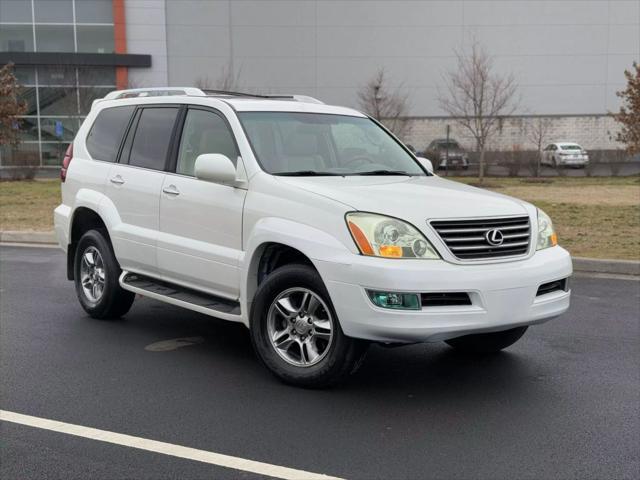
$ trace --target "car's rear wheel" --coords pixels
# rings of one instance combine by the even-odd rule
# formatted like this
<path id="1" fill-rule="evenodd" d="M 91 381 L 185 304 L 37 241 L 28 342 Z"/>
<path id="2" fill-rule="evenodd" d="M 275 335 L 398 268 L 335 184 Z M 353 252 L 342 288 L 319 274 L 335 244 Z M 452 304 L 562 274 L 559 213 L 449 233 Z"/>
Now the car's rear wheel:
<path id="1" fill-rule="evenodd" d="M 366 342 L 346 337 L 342 330 L 327 291 L 319 275 L 312 267 L 305 265 L 288 265 L 277 269 L 264 280 L 256 294 L 251 313 L 251 340 L 257 355 L 272 373 L 285 382 L 298 386 L 320 388 L 339 382 L 355 372 L 362 362 L 367 346 Z"/>
<path id="2" fill-rule="evenodd" d="M 76 293 L 82 307 L 91 317 L 101 319 L 117 318 L 128 312 L 135 298 L 135 294 L 121 288 L 118 281 L 121 270 L 113 252 L 112 248 L 104 233 L 98 230 L 89 230 L 81 237 L 76 248 L 74 260 L 74 274 Z"/>
<path id="3" fill-rule="evenodd" d="M 523 326 L 507 330 L 496 332 L 466 335 L 448 340 L 445 342 L 455 349 L 469 353 L 494 353 L 499 351 L 512 345 L 522 337 L 528 328 L 527 326 Z"/>

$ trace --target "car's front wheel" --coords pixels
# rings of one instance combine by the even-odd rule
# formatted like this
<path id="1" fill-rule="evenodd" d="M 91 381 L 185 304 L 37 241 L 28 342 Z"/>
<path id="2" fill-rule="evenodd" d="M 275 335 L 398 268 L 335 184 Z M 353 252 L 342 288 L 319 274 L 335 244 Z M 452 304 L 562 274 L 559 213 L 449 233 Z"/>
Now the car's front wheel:
<path id="1" fill-rule="evenodd" d="M 119 277 L 121 270 L 105 233 L 99 230 L 89 230 L 81 237 L 76 248 L 74 262 L 74 274 L 76 293 L 82 307 L 91 317 L 101 319 L 117 318 L 128 312 L 135 298 L 135 294 L 121 288 L 119 284 Z"/>
<path id="2" fill-rule="evenodd" d="M 528 327 L 525 326 L 497 332 L 474 334 L 467 335 L 445 341 L 445 342 L 455 349 L 469 353 L 494 353 L 510 346 L 520 339 L 524 334 Z"/>
<path id="3" fill-rule="evenodd" d="M 342 330 L 327 291 L 318 273 L 311 266 L 294 264 L 281 267 L 268 276 L 260 286 L 254 300 L 251 317 L 251 339 L 256 353 L 269 370 L 284 382 L 298 386 L 320 388 L 340 381 L 356 371 L 363 359 L 367 346 L 366 342 L 346 337 Z"/>

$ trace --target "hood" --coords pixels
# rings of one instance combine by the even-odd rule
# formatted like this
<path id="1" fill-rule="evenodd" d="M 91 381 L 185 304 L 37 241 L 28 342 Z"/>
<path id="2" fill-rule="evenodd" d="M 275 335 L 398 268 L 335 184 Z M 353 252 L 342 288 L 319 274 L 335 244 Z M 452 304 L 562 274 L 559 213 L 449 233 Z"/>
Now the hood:
<path id="1" fill-rule="evenodd" d="M 278 177 L 279 181 L 340 202 L 355 210 L 383 214 L 407 220 L 417 226 L 423 224 L 425 220 L 440 219 L 520 215 L 529 214 L 525 202 L 509 197 L 440 178 L 436 176 L 414 177 L 393 176 L 381 177 L 348 176 L 344 177 Z"/>

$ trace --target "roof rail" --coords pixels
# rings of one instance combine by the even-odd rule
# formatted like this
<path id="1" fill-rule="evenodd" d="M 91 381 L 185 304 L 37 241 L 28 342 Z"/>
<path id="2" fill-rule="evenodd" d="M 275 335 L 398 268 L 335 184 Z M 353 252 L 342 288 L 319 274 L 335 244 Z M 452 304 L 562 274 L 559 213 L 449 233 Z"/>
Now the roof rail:
<path id="1" fill-rule="evenodd" d="M 291 100 L 300 102 L 322 104 L 324 102 L 312 97 L 303 95 L 281 94 L 256 94 L 243 92 L 209 89 L 204 89 L 203 92 L 209 95 L 223 95 L 239 97 L 269 99 L 276 99 Z"/>
<path id="2" fill-rule="evenodd" d="M 139 88 L 113 91 L 106 95 L 102 100 L 108 100 L 141 97 L 166 96 L 180 95 L 195 96 L 206 96 L 206 93 L 202 90 L 198 88 L 188 87 L 160 87 L 158 88 Z"/>
<path id="3" fill-rule="evenodd" d="M 216 96 L 214 95 L 252 98 L 289 100 L 308 103 L 323 104 L 321 101 L 312 97 L 303 95 L 279 94 L 258 94 L 221 90 L 207 89 L 203 89 L 191 87 L 159 87 L 157 88 L 139 88 L 113 91 L 107 94 L 102 100 L 109 100 L 142 97 L 170 96 L 177 95 L 196 96 L 200 97 L 207 96 Z"/>

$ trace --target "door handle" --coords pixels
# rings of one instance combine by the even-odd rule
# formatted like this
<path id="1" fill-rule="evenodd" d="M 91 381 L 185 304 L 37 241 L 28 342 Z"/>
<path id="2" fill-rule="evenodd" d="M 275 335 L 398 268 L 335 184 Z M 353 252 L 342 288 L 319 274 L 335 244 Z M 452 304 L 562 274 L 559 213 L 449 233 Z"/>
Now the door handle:
<path id="1" fill-rule="evenodd" d="M 125 183 L 125 182 L 120 175 L 113 176 L 115 177 L 110 178 L 110 182 L 117 185 L 121 185 Z"/>
<path id="2" fill-rule="evenodd" d="M 176 196 L 180 194 L 180 193 L 176 186 L 172 184 L 167 187 L 164 187 L 162 191 L 166 194 L 169 195 Z"/>

